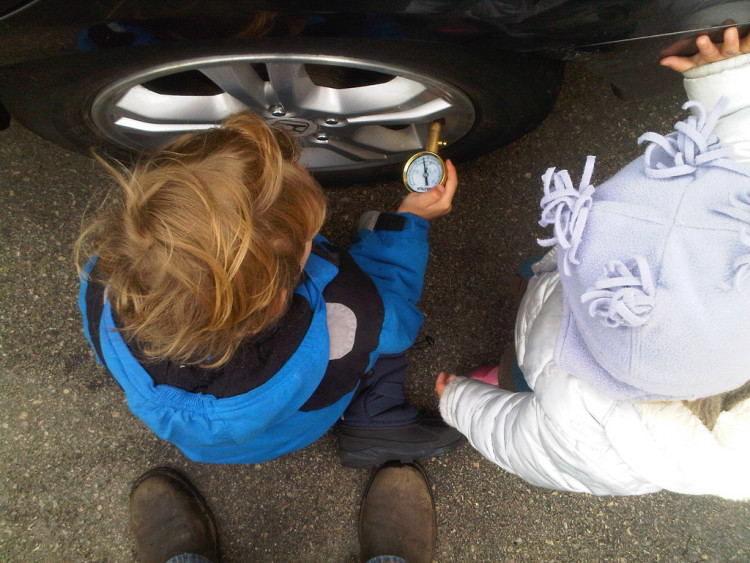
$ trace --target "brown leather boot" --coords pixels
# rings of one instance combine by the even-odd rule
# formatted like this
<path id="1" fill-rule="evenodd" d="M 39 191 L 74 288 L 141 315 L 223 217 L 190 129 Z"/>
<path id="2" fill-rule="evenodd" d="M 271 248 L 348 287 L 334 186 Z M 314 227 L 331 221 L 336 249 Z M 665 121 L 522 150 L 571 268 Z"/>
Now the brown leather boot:
<path id="1" fill-rule="evenodd" d="M 160 467 L 146 471 L 134 484 L 130 497 L 130 517 L 131 527 L 135 538 L 136 550 L 142 563 L 164 563 L 172 557 L 185 553 L 199 554 L 216 563 L 220 561 L 217 526 L 207 504 L 195 487 L 180 473 L 168 467 Z"/>
<path id="2" fill-rule="evenodd" d="M 375 472 L 369 483 L 361 507 L 359 524 L 360 556 L 362 562 L 379 555 L 389 555 L 401 557 L 410 563 L 430 563 L 433 557 L 436 535 L 436 521 L 434 505 L 429 483 L 423 469 L 418 464 L 406 464 L 390 463 L 383 466 Z"/>

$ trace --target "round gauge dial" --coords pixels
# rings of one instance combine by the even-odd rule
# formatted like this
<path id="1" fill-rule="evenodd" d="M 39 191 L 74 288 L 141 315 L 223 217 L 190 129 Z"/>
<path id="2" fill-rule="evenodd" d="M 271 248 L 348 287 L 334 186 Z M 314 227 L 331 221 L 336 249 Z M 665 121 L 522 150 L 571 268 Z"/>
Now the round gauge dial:
<path id="1" fill-rule="evenodd" d="M 413 155 L 405 165 L 403 178 L 406 187 L 412 191 L 419 192 L 425 192 L 444 181 L 446 172 L 445 165 L 441 157 L 434 153 L 429 151 L 424 151 Z"/>

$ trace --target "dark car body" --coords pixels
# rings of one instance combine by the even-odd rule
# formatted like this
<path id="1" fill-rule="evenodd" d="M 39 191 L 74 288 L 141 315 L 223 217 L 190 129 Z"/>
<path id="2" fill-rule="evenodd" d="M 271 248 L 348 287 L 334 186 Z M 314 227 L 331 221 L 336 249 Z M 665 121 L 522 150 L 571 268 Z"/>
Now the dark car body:
<path id="1" fill-rule="evenodd" d="M 446 155 L 460 159 L 475 156 L 513 140 L 538 124 L 549 113 L 559 88 L 563 61 L 578 61 L 610 81 L 617 94 L 626 99 L 639 98 L 677 86 L 680 76 L 657 63 L 664 54 L 694 54 L 694 37 L 703 32 L 718 34 L 729 24 L 738 24 L 744 33 L 750 25 L 750 1 L 572 0 L 415 0 L 270 2 L 266 1 L 19 1 L 0 0 L 0 101 L 11 116 L 42 136 L 71 149 L 85 151 L 94 146 L 120 155 L 155 146 L 172 136 L 194 128 L 213 126 L 229 112 L 249 108 L 296 134 L 309 155 L 307 165 L 325 181 L 363 180 L 397 172 L 403 161 L 423 143 L 429 121 L 438 118 L 445 120 Z M 300 100 L 314 89 L 319 101 Z M 292 80 L 285 103 L 281 100 L 286 81 Z M 398 87 L 414 90 L 400 95 Z"/>

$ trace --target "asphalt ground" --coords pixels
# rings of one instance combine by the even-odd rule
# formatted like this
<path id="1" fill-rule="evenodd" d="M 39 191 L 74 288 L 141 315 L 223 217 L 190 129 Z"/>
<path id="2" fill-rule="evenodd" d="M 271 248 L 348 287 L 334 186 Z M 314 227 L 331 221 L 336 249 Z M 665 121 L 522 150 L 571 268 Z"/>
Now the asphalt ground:
<path id="1" fill-rule="evenodd" d="M 0 562 L 51 561 L 124 562 L 136 559 L 128 524 L 128 495 L 132 481 L 152 466 L 169 465 L 184 471 L 208 499 L 219 522 L 225 562 L 357 561 L 357 512 L 370 472 L 340 466 L 332 431 L 309 448 L 260 465 L 212 465 L 189 462 L 175 447 L 154 437 L 129 411 L 116 382 L 96 363 L 82 332 L 76 303 L 77 280 L 70 253 L 84 213 L 94 208 L 109 184 L 92 159 L 64 151 L 14 124 L 0 135 L 0 544 Z M 553 112 L 540 127 L 516 143 L 458 167 L 460 184 L 451 215 L 435 221 L 431 231 L 431 258 L 421 305 L 426 318 L 422 334 L 434 337 L 433 347 L 411 351 L 407 394 L 416 405 L 435 408 L 434 379 L 440 368 L 461 373 L 476 365 L 497 361 L 511 334 L 513 315 L 508 279 L 523 259 L 541 253 L 535 239 L 545 234 L 537 225 L 542 173 L 551 165 L 570 169 L 574 178 L 580 175 L 587 154 L 598 155 L 594 182 L 602 181 L 639 153 L 635 139 L 646 129 L 666 133 L 680 114 L 681 93 L 631 104 L 617 100 L 604 83 L 576 67 L 568 67 L 564 89 Z M 424 463 L 435 497 L 438 527 L 436 561 L 670 561 L 750 561 L 750 504 L 664 492 L 638 497 L 599 497 L 540 489 L 500 469 L 467 446 Z M 330 218 L 323 232 L 335 243 L 346 244 L 361 212 L 368 209 L 393 210 L 404 193 L 398 182 L 329 190 Z"/>

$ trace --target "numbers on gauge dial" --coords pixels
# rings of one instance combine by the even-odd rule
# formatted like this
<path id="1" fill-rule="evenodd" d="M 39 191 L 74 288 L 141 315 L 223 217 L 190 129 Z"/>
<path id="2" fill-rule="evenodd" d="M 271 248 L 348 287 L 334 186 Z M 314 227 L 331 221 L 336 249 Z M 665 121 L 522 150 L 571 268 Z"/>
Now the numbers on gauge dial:
<path id="1" fill-rule="evenodd" d="M 409 187 L 413 190 L 419 192 L 427 191 L 439 183 L 443 179 L 444 171 L 443 165 L 439 157 L 433 154 L 428 153 L 417 157 L 410 164 L 406 173 L 406 179 Z"/>

